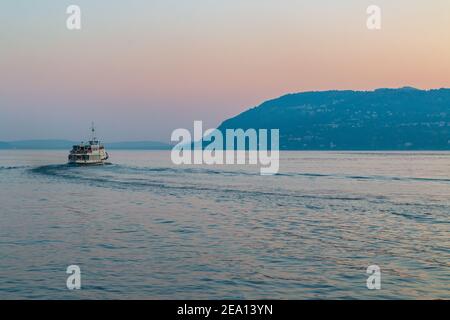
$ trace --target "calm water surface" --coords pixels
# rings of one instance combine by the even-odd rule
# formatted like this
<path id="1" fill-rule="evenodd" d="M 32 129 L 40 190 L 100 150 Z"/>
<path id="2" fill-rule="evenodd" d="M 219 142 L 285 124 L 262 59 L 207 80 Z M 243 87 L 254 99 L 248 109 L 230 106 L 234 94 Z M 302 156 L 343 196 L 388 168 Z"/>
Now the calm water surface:
<path id="1" fill-rule="evenodd" d="M 259 176 L 259 168 L 254 166 L 173 166 L 168 152 L 110 151 L 112 165 L 96 167 L 67 167 L 65 151 L 0 151 L 0 298 L 65 299 L 135 298 L 154 299 L 204 299 L 209 298 L 260 299 L 368 298 L 375 299 L 398 298 L 450 299 L 450 153 L 360 153 L 290 152 L 282 153 L 279 176 Z M 82 274 L 82 290 L 67 291 L 65 269 L 72 264 L 80 265 Z M 374 263 L 382 269 L 382 289 L 373 291 L 366 289 L 366 268 Z"/>

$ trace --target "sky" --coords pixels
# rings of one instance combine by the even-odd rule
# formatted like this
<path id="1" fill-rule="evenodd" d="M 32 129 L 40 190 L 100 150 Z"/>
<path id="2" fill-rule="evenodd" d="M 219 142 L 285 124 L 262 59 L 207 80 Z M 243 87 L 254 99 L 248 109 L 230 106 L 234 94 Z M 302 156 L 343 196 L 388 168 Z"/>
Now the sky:
<path id="1" fill-rule="evenodd" d="M 288 93 L 335 89 L 370 90 L 381 87 L 413 86 L 424 89 L 450 87 L 450 0 L 340 0 L 176 0 L 9 0 L 0 2 L 0 141 L 24 139 L 61 139 L 82 140 L 88 136 L 91 121 L 95 121 L 99 136 L 105 141 L 156 140 L 168 142 L 172 131 L 178 128 L 193 129 L 193 120 L 202 120 L 205 127 L 216 127 L 224 120 L 261 103 Z M 73 3 L 81 8 L 81 30 L 68 30 L 66 26 L 66 8 Z M 369 30 L 366 25 L 368 5 L 377 4 L 381 10 L 381 30 Z"/>

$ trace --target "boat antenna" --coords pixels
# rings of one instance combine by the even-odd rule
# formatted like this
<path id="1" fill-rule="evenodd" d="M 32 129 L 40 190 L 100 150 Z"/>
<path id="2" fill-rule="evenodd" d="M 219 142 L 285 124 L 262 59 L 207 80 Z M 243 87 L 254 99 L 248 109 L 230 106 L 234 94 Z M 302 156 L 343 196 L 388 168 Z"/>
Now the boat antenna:
<path id="1" fill-rule="evenodd" d="M 95 133 L 95 129 L 94 122 L 93 123 L 92 121 L 91 126 L 92 139 L 91 139 L 92 141 L 96 141 Z"/>

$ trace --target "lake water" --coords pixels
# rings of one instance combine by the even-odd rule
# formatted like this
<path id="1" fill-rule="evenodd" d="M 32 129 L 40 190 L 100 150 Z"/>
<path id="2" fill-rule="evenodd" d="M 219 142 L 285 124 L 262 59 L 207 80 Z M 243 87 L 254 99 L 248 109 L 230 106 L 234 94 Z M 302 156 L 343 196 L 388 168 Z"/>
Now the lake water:
<path id="1" fill-rule="evenodd" d="M 314 299 L 318 298 L 355 299 L 423 298 L 427 299 L 450 298 L 450 153 L 371 153 L 285 152 L 281 154 L 279 176 L 260 176 L 257 166 L 172 166 L 169 152 L 149 151 L 110 151 L 112 165 L 93 167 L 66 167 L 66 151 L 0 151 L 0 298 L 63 299 L 212 299 Z M 66 267 L 73 264 L 81 267 L 81 290 L 70 291 L 66 287 Z M 381 267 L 381 290 L 368 290 L 366 269 L 370 264 Z"/>

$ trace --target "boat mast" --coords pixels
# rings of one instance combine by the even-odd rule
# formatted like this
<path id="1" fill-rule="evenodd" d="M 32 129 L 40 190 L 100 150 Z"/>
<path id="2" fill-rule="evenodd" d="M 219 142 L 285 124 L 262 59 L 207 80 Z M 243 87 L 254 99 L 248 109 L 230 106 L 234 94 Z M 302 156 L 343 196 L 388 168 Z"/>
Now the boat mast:
<path id="1" fill-rule="evenodd" d="M 95 129 L 94 122 L 92 122 L 91 127 L 91 141 L 93 141 L 93 142 L 97 140 L 95 136 Z"/>

